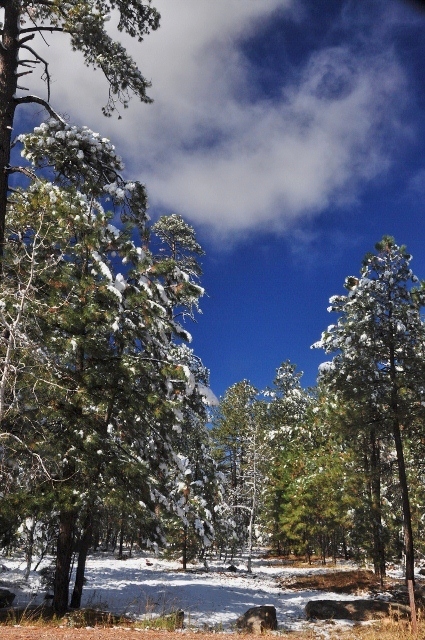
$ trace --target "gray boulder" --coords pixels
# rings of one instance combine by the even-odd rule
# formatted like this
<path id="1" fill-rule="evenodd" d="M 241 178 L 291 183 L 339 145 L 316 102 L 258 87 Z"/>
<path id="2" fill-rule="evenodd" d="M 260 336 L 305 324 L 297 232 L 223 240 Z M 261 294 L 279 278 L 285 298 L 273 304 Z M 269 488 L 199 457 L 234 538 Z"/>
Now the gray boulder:
<path id="1" fill-rule="evenodd" d="M 260 606 L 252 607 L 236 620 L 236 627 L 242 631 L 259 634 L 266 630 L 277 630 L 277 625 L 276 608 L 272 605 L 262 605 Z"/>
<path id="2" fill-rule="evenodd" d="M 409 606 L 381 600 L 353 600 L 349 601 L 329 600 L 317 600 L 308 602 L 305 608 L 306 614 L 308 619 L 347 619 L 351 620 L 362 621 L 383 618 L 388 616 L 401 617 L 407 617 L 411 614 Z"/>
<path id="3" fill-rule="evenodd" d="M 10 606 L 15 598 L 15 594 L 7 589 L 3 588 L 0 588 L 0 608 L 6 607 Z"/>

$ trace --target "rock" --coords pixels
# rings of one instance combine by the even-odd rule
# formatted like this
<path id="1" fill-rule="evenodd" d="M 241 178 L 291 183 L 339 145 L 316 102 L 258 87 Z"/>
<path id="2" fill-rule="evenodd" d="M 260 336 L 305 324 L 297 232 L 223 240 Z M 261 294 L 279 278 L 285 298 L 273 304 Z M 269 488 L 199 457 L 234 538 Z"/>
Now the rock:
<path id="1" fill-rule="evenodd" d="M 346 619 L 360 621 L 376 619 L 389 616 L 402 617 L 408 617 L 410 614 L 410 608 L 406 605 L 380 600 L 355 600 L 349 601 L 327 600 L 317 600 L 308 602 L 305 608 L 306 614 L 308 619 Z"/>
<path id="2" fill-rule="evenodd" d="M 15 598 L 15 594 L 8 590 L 9 589 L 0 588 L 0 608 L 6 607 L 10 606 Z"/>
<path id="3" fill-rule="evenodd" d="M 276 630 L 277 628 L 276 608 L 272 605 L 263 605 L 259 606 L 253 607 L 248 610 L 241 616 L 237 619 L 236 624 L 237 628 L 243 631 L 257 634 L 261 633 L 265 630 Z"/>

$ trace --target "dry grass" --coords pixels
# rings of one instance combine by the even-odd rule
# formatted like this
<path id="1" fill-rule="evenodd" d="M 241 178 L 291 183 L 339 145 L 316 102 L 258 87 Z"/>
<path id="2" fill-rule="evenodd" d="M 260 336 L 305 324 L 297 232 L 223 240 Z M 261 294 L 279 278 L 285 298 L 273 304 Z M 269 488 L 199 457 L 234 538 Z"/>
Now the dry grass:
<path id="1" fill-rule="evenodd" d="M 4 610 L 0 610 L 0 626 L 11 626 L 47 628 L 64 627 L 63 626 L 76 628 L 97 626 L 102 627 L 111 627 L 119 625 L 127 625 L 133 623 L 129 619 L 117 616 L 110 613 L 91 608 L 84 608 L 69 612 L 61 618 L 49 606 L 30 606 L 23 608 L 9 608 Z"/>
<path id="2" fill-rule="evenodd" d="M 0 640 L 142 640 L 181 640 L 182 636 L 181 632 L 168 632 L 164 630 L 144 630 L 142 633 L 131 627 L 121 627 L 70 628 L 47 626 L 32 626 L 19 627 L 0 627 Z M 412 635 L 409 624 L 390 620 L 381 622 L 370 626 L 356 626 L 349 629 L 342 629 L 336 625 L 334 629 L 329 625 L 293 632 L 278 632 L 277 636 L 273 634 L 265 634 L 261 637 L 265 640 L 264 635 L 270 640 L 275 637 L 290 640 L 351 640 L 425 640 L 425 623 L 420 623 L 418 634 Z M 229 640 L 229 634 L 199 632 L 195 633 L 184 633 L 185 640 L 212 640 L 212 636 Z M 244 640 L 253 640 L 260 637 L 250 634 L 242 635 Z M 240 637 L 239 633 L 235 636 Z"/>
<path id="3" fill-rule="evenodd" d="M 309 589 L 331 591 L 339 593 L 353 593 L 361 591 L 370 591 L 380 588 L 380 582 L 376 575 L 371 571 L 365 570 L 330 570 L 324 573 L 306 576 L 298 576 L 288 579 L 283 579 L 279 581 L 281 587 L 288 589 Z"/>
<path id="4" fill-rule="evenodd" d="M 362 626 L 358 625 L 348 630 L 340 630 L 330 631 L 328 636 L 329 640 L 414 640 L 424 640 L 425 636 L 425 622 L 419 622 L 417 635 L 412 633 L 410 623 L 405 621 L 398 621 L 390 619 L 386 619 L 372 625 Z"/>

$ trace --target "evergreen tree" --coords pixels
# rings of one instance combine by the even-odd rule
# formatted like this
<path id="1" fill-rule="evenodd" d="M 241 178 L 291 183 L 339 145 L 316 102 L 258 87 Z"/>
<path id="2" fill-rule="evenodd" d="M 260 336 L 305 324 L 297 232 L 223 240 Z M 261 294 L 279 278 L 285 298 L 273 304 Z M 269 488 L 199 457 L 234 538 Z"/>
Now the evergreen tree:
<path id="1" fill-rule="evenodd" d="M 3 425 L 9 438 L 18 438 L 49 463 L 48 475 L 60 484 L 53 484 L 54 501 L 60 513 L 54 606 L 61 614 L 67 607 L 70 562 L 76 526 L 81 528 L 80 556 L 73 605 L 78 607 L 92 523 L 83 514 L 91 515 L 112 483 L 121 496 L 145 503 L 153 514 L 158 501 L 169 504 L 165 481 L 157 483 L 167 467 L 178 465 L 173 440 L 167 428 L 187 396 L 193 394 L 192 375 L 174 344 L 175 338 L 189 340 L 190 336 L 175 317 L 174 308 L 189 312 L 203 290 L 175 263 L 170 277 L 170 260 L 153 258 L 146 243 L 145 211 L 146 201 L 143 185 L 123 180 L 117 170 L 123 168 L 110 142 L 85 129 L 80 130 L 54 118 L 31 133 L 20 137 L 25 155 L 37 169 L 49 167 L 54 174 L 55 183 L 37 178 L 27 190 L 17 190 L 10 204 L 6 250 L 3 262 L 7 279 L 2 283 L 5 303 L 2 318 L 7 337 L 3 357 L 2 407 Z M 100 199 L 108 199 L 121 211 L 124 227 L 120 229 L 112 224 L 113 209 L 105 210 Z M 63 140 L 72 142 L 70 155 L 64 154 Z M 207 385 L 199 380 L 199 395 L 207 393 Z"/>
<path id="2" fill-rule="evenodd" d="M 336 296 L 332 298 L 330 310 L 340 314 L 337 325 L 331 325 L 317 344 L 328 352 L 338 351 L 331 362 L 321 366 L 321 376 L 345 397 L 351 398 L 354 394 L 359 403 L 371 403 L 379 417 L 379 425 L 382 433 L 390 432 L 393 438 L 397 456 L 404 524 L 406 563 L 406 578 L 408 583 L 413 617 L 414 607 L 413 591 L 414 571 L 414 551 L 411 512 L 402 433 L 407 434 L 417 418 L 423 414 L 423 393 L 425 376 L 423 347 L 425 334 L 419 310 L 425 304 L 424 292 L 412 289 L 412 284 L 419 282 L 410 269 L 411 256 L 389 236 L 385 236 L 376 246 L 376 253 L 365 256 L 360 278 L 350 277 L 345 280 L 348 296 Z"/>
<path id="3" fill-rule="evenodd" d="M 168 533 L 169 545 L 179 551 L 182 555 L 183 569 L 187 570 L 187 562 L 196 557 L 205 557 L 206 551 L 210 548 L 214 538 L 214 510 L 220 499 L 221 492 L 220 479 L 212 452 L 212 444 L 210 432 L 206 425 L 209 419 L 209 406 L 218 402 L 209 392 L 206 396 L 206 391 L 209 387 L 209 373 L 200 360 L 186 345 L 178 345 L 176 349 L 176 361 L 190 372 L 190 377 L 186 383 L 194 387 L 192 393 L 182 395 L 183 400 L 176 414 L 176 423 L 172 426 L 173 434 L 173 448 L 177 455 L 178 465 L 173 476 L 168 479 L 170 488 L 169 492 L 173 506 L 168 511 L 175 516 L 168 519 Z"/>
<path id="4" fill-rule="evenodd" d="M 248 571 L 251 572 L 252 560 L 252 552 L 258 521 L 258 514 L 261 509 L 264 483 L 264 471 L 266 444 L 264 436 L 265 403 L 257 399 L 258 392 L 246 379 L 231 386 L 222 399 L 214 421 L 213 434 L 217 449 L 217 455 L 220 467 L 226 477 L 225 496 L 227 507 L 235 523 L 236 541 L 247 545 L 248 553 Z"/>
<path id="5" fill-rule="evenodd" d="M 50 78 L 48 61 L 39 56 L 33 43 L 38 33 L 47 38 L 49 33 L 56 32 L 67 34 L 72 50 L 81 52 L 87 65 L 103 71 L 109 88 L 109 97 L 103 110 L 106 115 L 111 115 L 121 103 L 125 108 L 132 93 L 145 102 L 151 101 L 146 92 L 149 84 L 121 43 L 110 37 L 105 26 L 112 13 L 118 13 L 118 30 L 140 40 L 151 31 L 158 28 L 160 16 L 147 0 L 73 0 L 69 2 L 37 0 L 7 0 L 2 3 L 4 20 L 0 33 L 1 38 L 0 59 L 0 249 L 4 244 L 6 211 L 10 174 L 23 169 L 11 164 L 11 133 L 14 127 L 15 111 L 19 105 L 33 103 L 42 104 L 50 114 L 55 115 L 50 103 Z M 38 65 L 42 65 L 47 85 L 47 99 L 25 93 L 25 89 L 19 86 L 19 78 L 33 71 Z"/>
<path id="6" fill-rule="evenodd" d="M 292 456 L 298 456 L 297 448 L 292 445 L 297 441 L 297 446 L 302 446 L 302 438 L 297 437 L 303 432 L 306 419 L 306 413 L 312 399 L 308 393 L 301 387 L 300 380 L 303 374 L 295 371 L 297 366 L 285 360 L 276 371 L 276 375 L 272 387 L 266 390 L 264 394 L 267 400 L 267 429 L 265 436 L 268 441 L 267 458 L 268 462 L 264 495 L 264 509 L 261 517 L 263 524 L 279 554 L 288 539 L 282 529 L 280 521 L 284 507 L 283 490 L 283 479 L 288 459 Z"/>

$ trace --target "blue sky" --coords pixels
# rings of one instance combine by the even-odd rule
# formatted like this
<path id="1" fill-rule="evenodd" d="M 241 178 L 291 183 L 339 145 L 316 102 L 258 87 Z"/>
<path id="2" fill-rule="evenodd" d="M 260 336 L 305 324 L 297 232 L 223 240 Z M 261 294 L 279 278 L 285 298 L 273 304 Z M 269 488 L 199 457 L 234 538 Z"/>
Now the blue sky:
<path id="1" fill-rule="evenodd" d="M 326 310 L 330 296 L 341 292 L 345 276 L 358 273 L 362 258 L 384 234 L 391 234 L 413 254 L 412 269 L 425 280 L 425 13 L 416 4 L 399 0 L 158 0 L 154 3 L 162 13 L 162 27 L 141 44 L 125 41 L 146 77 L 152 79 L 153 106 L 133 102 L 121 120 L 102 118 L 100 108 L 106 100 L 106 85 L 99 72 L 92 74 L 55 34 L 48 42 L 59 48 L 52 63 L 52 103 L 76 121 L 111 137 L 126 162 L 128 175 L 146 182 L 153 216 L 177 212 L 193 225 L 205 250 L 203 285 L 208 293 L 201 305 L 203 313 L 191 329 L 194 349 L 211 371 L 211 388 L 220 396 L 230 384 L 246 378 L 260 388 L 271 383 L 279 363 L 290 358 L 304 373 L 303 384 L 314 385 L 319 363 L 328 357 L 310 348 L 333 318 Z"/>

